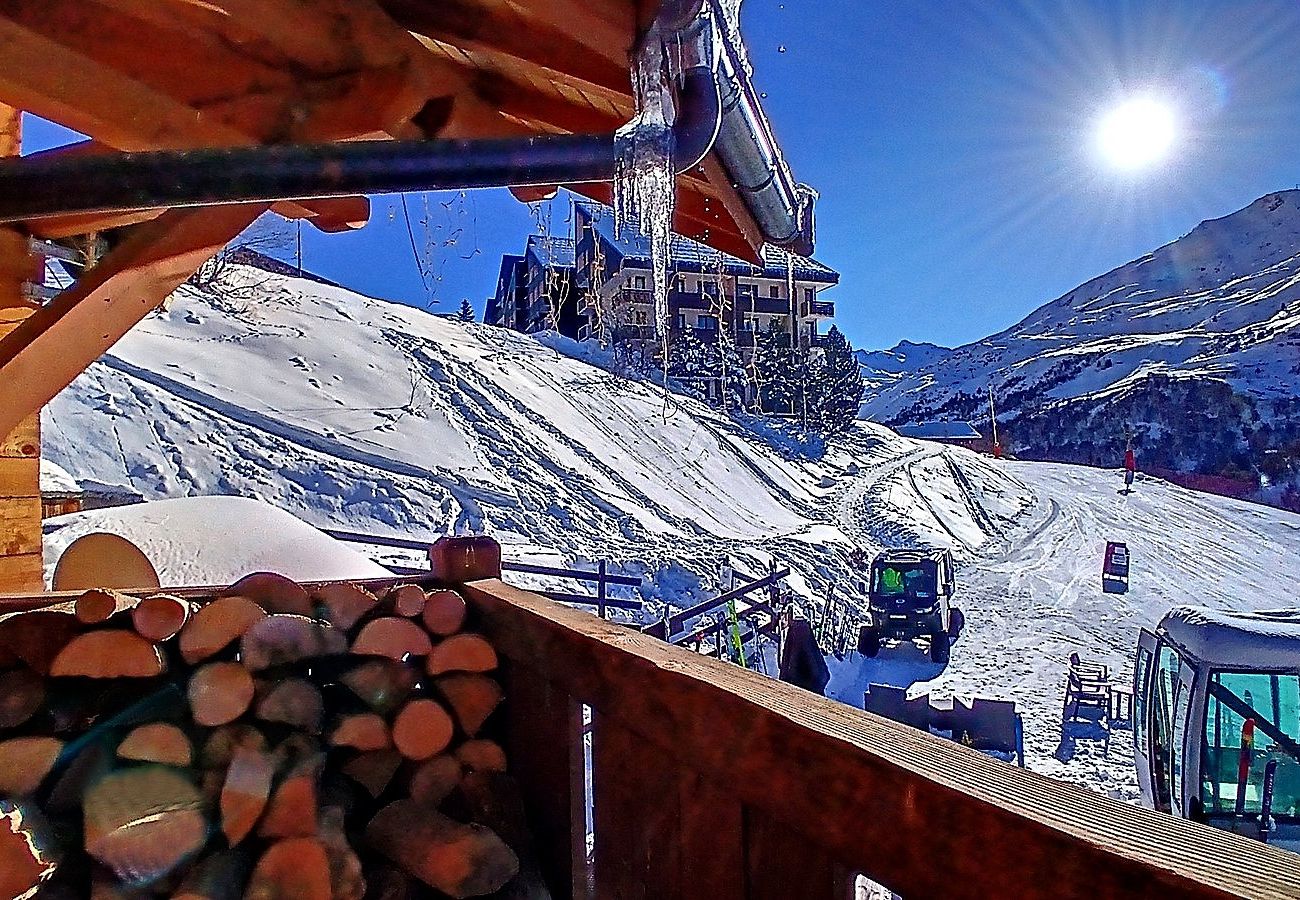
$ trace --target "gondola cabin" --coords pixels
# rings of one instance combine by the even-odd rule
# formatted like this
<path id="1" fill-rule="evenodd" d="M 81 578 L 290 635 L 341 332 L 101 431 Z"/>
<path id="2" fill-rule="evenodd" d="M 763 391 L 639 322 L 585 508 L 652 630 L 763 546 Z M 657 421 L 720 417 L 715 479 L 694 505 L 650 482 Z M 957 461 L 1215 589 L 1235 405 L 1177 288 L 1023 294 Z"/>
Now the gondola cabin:
<path id="1" fill-rule="evenodd" d="M 1135 670 L 1135 759 L 1143 801 L 1153 808 L 1295 850 L 1300 846 L 1300 610 L 1246 613 L 1231 613 L 1179 606 L 1166 615 L 1155 632 L 1141 631 Z"/>

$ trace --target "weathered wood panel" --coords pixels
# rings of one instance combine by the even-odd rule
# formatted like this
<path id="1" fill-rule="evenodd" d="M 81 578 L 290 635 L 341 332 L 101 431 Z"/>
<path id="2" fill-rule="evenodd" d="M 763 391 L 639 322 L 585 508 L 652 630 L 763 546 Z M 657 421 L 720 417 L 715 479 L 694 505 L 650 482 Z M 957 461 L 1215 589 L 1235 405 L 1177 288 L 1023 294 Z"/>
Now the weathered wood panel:
<path id="1" fill-rule="evenodd" d="M 678 762 L 717 779 L 719 787 L 751 808 L 803 832 L 843 865 L 869 873 L 906 897 L 1131 898 L 1159 896 L 1292 898 L 1300 881 L 1300 857 L 1208 827 L 1132 807 L 988 758 L 978 753 L 742 669 L 695 655 L 492 580 L 467 585 L 466 592 L 500 653 L 531 668 L 611 718 L 654 733 L 664 746 L 672 747 Z"/>
<path id="2" fill-rule="evenodd" d="M 744 809 L 745 900 L 784 900 L 793 896 L 812 900 L 852 900 L 839 873 L 839 868 L 826 851 L 803 833 L 792 828 L 763 811 L 750 806 Z"/>
<path id="3" fill-rule="evenodd" d="M 520 784 L 538 852 L 542 874 L 555 897 L 586 897 L 588 886 L 585 842 L 586 820 L 581 708 L 571 697 L 532 670 L 516 663 L 503 667 L 506 702 L 506 750 L 512 771 Z"/>
<path id="4" fill-rule="evenodd" d="M 597 713 L 593 721 L 592 779 L 595 844 L 594 875 L 595 897 L 623 900 L 666 900 L 700 895 L 686 893 L 680 855 L 679 777 L 672 757 L 612 718 Z"/>

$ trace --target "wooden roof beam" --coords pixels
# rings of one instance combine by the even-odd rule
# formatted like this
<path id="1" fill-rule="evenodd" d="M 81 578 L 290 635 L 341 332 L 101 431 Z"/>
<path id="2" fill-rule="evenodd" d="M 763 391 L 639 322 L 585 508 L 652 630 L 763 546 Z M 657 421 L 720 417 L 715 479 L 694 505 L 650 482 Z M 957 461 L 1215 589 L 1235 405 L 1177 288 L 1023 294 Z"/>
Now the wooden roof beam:
<path id="1" fill-rule="evenodd" d="M 10 432 L 24 417 L 40 409 L 163 300 L 207 260 L 268 208 L 265 204 L 242 204 L 215 208 L 174 210 L 135 228 L 122 242 L 67 290 L 36 311 L 0 341 L 0 435 Z"/>

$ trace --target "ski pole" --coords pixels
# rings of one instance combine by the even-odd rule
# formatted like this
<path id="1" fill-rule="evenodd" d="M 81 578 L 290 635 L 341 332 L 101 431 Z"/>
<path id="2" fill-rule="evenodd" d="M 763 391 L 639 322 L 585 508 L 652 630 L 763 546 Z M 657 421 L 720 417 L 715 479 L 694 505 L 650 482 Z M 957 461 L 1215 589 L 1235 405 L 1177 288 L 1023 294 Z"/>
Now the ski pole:
<path id="1" fill-rule="evenodd" d="M 1238 777 L 1235 813 L 1238 817 L 1245 816 L 1246 790 L 1251 763 L 1254 740 L 1255 720 L 1252 716 L 1244 721 L 1242 729 L 1239 754 Z"/>
<path id="2" fill-rule="evenodd" d="M 1270 759 L 1266 764 L 1263 783 L 1259 819 L 1259 840 L 1267 843 L 1270 828 L 1269 823 L 1273 798 L 1275 778 L 1278 765 L 1278 759 Z"/>

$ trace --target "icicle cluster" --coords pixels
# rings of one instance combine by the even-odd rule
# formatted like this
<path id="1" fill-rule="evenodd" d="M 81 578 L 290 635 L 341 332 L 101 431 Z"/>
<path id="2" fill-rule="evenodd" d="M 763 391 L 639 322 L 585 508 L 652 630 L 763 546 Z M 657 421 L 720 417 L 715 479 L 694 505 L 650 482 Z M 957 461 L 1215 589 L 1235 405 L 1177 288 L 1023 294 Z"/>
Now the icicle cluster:
<path id="1" fill-rule="evenodd" d="M 675 175 L 673 169 L 673 141 L 672 126 L 675 120 L 663 43 L 656 29 L 651 31 L 635 60 L 633 82 L 637 114 L 616 136 L 617 169 L 614 187 L 615 235 L 621 240 L 627 229 L 648 239 L 653 273 L 655 320 L 661 338 L 666 344 L 669 324 L 668 280 L 672 227 L 675 209 Z"/>

